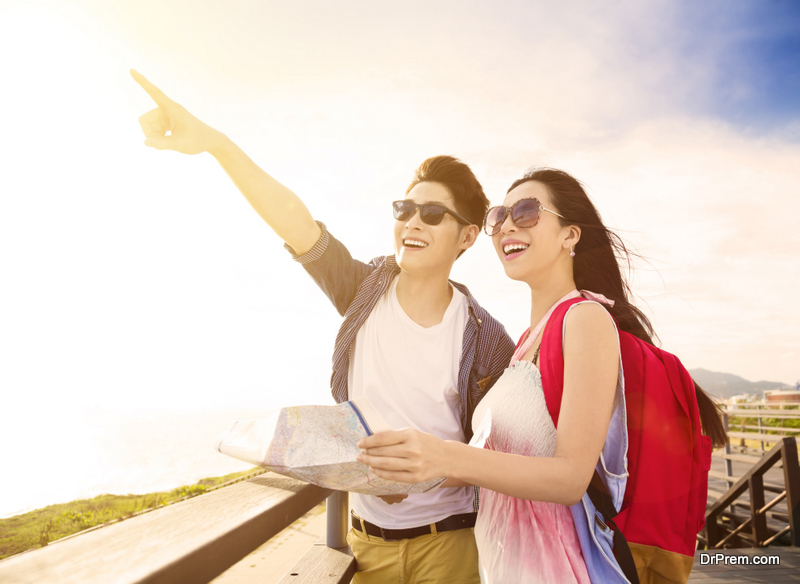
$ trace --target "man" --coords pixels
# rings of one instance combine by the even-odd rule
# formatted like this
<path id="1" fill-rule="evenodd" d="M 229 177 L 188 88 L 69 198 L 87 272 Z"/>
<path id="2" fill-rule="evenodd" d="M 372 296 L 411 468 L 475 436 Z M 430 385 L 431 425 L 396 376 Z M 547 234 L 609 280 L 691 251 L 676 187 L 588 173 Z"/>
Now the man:
<path id="1" fill-rule="evenodd" d="M 508 364 L 514 345 L 502 326 L 477 304 L 465 286 L 448 281 L 454 261 L 475 242 L 488 202 L 477 179 L 466 165 L 449 156 L 429 158 L 418 168 L 404 199 L 393 203 L 395 256 L 379 256 L 367 264 L 357 261 L 312 215 L 297 195 L 268 175 L 226 136 L 197 119 L 135 71 L 131 74 L 159 106 L 139 118 L 148 146 L 191 154 L 208 152 L 213 155 L 253 207 L 285 243 L 293 258 L 303 265 L 345 319 L 336 338 L 333 360 L 332 393 L 338 403 L 366 394 L 386 421 L 395 428 L 412 427 L 448 439 L 464 441 L 471 437 L 471 415 L 476 402 Z M 438 488 L 420 495 L 379 497 L 353 494 L 353 527 L 347 537 L 358 563 L 354 583 L 414 582 L 459 583 L 479 582 L 473 529 L 477 504 L 474 488 Z"/>

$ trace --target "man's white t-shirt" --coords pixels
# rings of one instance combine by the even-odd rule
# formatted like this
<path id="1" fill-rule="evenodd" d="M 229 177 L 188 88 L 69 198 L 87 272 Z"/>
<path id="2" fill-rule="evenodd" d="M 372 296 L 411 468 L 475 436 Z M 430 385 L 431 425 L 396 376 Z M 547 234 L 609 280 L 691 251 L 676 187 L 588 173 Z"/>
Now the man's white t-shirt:
<path id="1" fill-rule="evenodd" d="M 357 334 L 350 360 L 348 386 L 349 399 L 367 395 L 385 421 L 394 428 L 412 427 L 448 440 L 465 441 L 460 421 L 460 397 L 457 389 L 464 328 L 468 314 L 467 298 L 454 287 L 452 299 L 440 324 L 425 328 L 413 321 L 404 311 L 397 300 L 396 289 L 398 280 L 396 276 L 387 291 L 380 299 Z M 409 495 L 404 501 L 390 505 L 377 497 L 355 493 L 351 494 L 353 510 L 362 518 L 381 527 L 401 529 L 430 524 L 452 515 L 473 512 L 473 487 L 437 488 L 425 493 Z"/>

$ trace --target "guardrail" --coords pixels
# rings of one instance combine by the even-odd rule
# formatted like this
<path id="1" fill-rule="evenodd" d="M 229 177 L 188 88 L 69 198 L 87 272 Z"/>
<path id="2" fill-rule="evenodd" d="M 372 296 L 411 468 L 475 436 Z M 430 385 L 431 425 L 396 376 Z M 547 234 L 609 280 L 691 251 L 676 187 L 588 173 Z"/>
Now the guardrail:
<path id="1" fill-rule="evenodd" d="M 715 452 L 715 456 L 725 461 L 725 474 L 721 475 L 713 472 L 709 475 L 726 481 L 732 485 L 739 477 L 733 477 L 732 462 L 736 461 L 755 465 L 772 445 L 779 442 L 783 436 L 800 435 L 800 428 L 784 426 L 788 420 L 800 420 L 800 411 L 795 404 L 788 404 L 784 407 L 777 408 L 772 405 L 746 403 L 722 404 L 723 423 L 731 442 L 720 452 Z M 781 426 L 768 425 L 764 422 L 769 419 L 781 420 Z M 746 440 L 758 442 L 761 448 L 748 446 Z M 756 419 L 756 425 L 747 423 L 747 419 Z"/>
<path id="2" fill-rule="evenodd" d="M 348 496 L 272 473 L 266 473 L 209 493 L 106 526 L 59 540 L 39 549 L 26 552 L 0 561 L 0 582 L 11 584 L 38 584 L 42 582 L 58 582 L 62 584 L 199 584 L 209 582 L 327 498 L 327 534 L 281 580 L 279 584 L 348 583 L 355 572 L 355 561 L 345 539 L 347 531 Z M 727 473 L 722 478 L 735 484 L 706 512 L 707 536 L 699 539 L 710 548 L 728 547 L 749 542 L 754 547 L 766 546 L 787 533 L 793 546 L 800 545 L 800 472 L 795 438 L 763 433 L 774 429 L 760 425 L 761 433 L 728 432 L 733 438 L 742 434 L 778 444 L 764 458 L 746 457 L 758 461 L 744 477 L 732 477 L 730 462 L 746 455 L 734 454 L 726 447 Z M 756 410 L 736 408 L 725 411 L 725 422 L 733 414 L 757 418 L 800 417 L 798 410 Z M 785 488 L 763 483 L 763 475 L 768 469 L 783 466 Z M 785 520 L 786 528 L 769 533 L 766 518 Z M 774 491 L 779 495 L 769 503 L 764 503 L 764 491 Z M 785 500 L 789 513 L 779 513 L 773 508 Z M 739 499 L 747 490 L 751 496 L 748 504 Z M 737 507 L 749 509 L 749 516 L 736 512 Z"/>
<path id="3" fill-rule="evenodd" d="M 796 546 L 800 545 L 800 469 L 795 437 L 782 437 L 769 453 L 765 455 L 743 476 L 737 479 L 733 486 L 707 509 L 705 535 L 698 536 L 701 543 L 712 549 L 740 547 L 765 547 L 787 534 L 791 545 Z M 764 476 L 767 471 L 782 465 L 784 482 L 783 487 L 764 483 Z M 777 493 L 776 497 L 765 504 L 765 491 Z M 768 519 L 786 525 L 779 528 L 768 527 Z M 786 505 L 786 513 L 773 510 L 784 501 Z M 741 498 L 747 492 L 750 501 L 745 501 Z"/>
<path id="4" fill-rule="evenodd" d="M 42 548 L 22 553 L 0 561 L 0 582 L 11 584 L 39 584 L 45 582 L 64 584 L 197 584 L 209 582 L 327 498 L 328 529 L 326 543 L 318 542 L 283 579 L 281 583 L 347 583 L 355 572 L 355 561 L 346 542 L 348 499 L 346 495 L 272 473 L 266 473 L 230 486 L 113 524 L 56 541 Z"/>

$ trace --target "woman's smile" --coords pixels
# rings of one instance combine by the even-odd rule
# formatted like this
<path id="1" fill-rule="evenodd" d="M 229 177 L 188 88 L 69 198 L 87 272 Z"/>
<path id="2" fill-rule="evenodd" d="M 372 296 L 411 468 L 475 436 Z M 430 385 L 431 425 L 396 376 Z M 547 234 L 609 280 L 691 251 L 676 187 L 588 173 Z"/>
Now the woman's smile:
<path id="1" fill-rule="evenodd" d="M 522 255 L 531 245 L 515 239 L 507 239 L 502 242 L 501 248 L 503 252 L 505 261 L 510 261 Z"/>

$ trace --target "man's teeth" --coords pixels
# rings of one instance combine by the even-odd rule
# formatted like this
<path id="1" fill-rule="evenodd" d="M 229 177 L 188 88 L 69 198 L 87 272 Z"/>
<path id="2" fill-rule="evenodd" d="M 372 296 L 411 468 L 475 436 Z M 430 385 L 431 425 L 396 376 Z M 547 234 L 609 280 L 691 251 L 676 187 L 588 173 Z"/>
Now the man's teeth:
<path id="1" fill-rule="evenodd" d="M 525 244 L 517 243 L 508 244 L 503 247 L 503 250 L 506 255 L 527 249 L 529 246 Z"/>
<path id="2" fill-rule="evenodd" d="M 424 242 L 418 240 L 408 239 L 404 239 L 403 242 L 405 246 L 422 248 L 427 247 L 428 244 Z"/>

